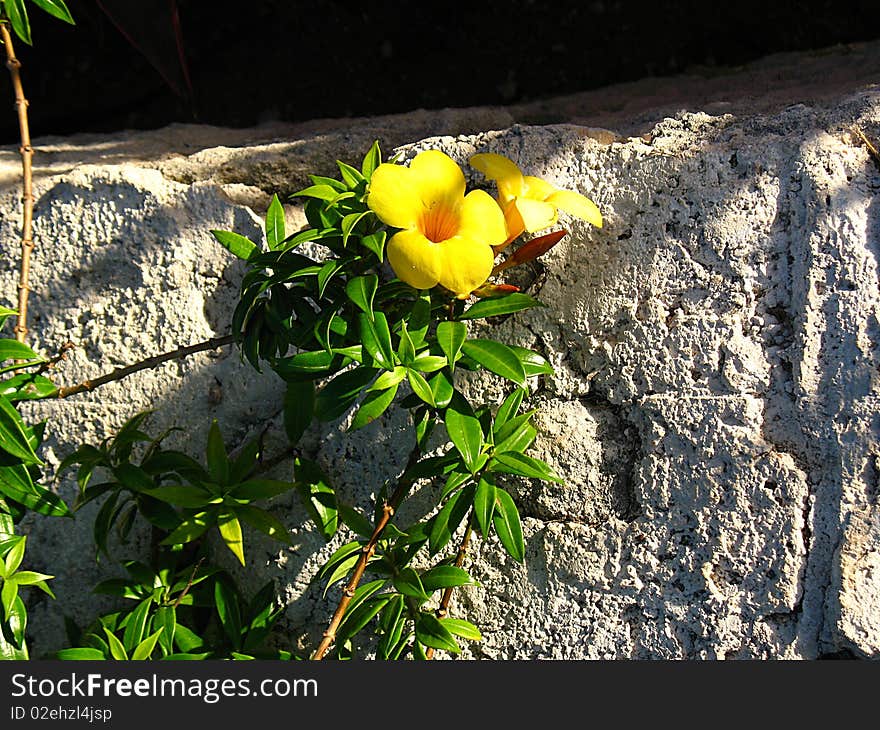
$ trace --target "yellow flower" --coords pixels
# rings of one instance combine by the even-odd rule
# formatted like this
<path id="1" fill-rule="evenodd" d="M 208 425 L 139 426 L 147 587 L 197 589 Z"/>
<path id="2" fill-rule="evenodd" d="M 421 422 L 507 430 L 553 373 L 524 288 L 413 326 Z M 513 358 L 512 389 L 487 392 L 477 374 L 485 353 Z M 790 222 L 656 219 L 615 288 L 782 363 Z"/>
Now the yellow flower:
<path id="1" fill-rule="evenodd" d="M 503 214 L 492 197 L 482 191 L 473 191 L 465 196 L 465 179 L 459 165 L 439 150 L 428 150 L 417 155 L 407 167 L 394 164 L 381 164 L 372 174 L 367 204 L 386 225 L 401 229 L 390 240 L 387 247 L 388 261 L 398 277 L 416 289 L 430 289 L 439 283 L 463 299 L 486 281 L 492 272 L 495 256 L 493 247 L 503 242 L 507 235 Z"/>
<path id="2" fill-rule="evenodd" d="M 509 243 L 525 231 L 532 233 L 556 224 L 559 209 L 584 220 L 597 227 L 602 227 L 602 216 L 597 206 L 590 200 L 577 192 L 559 189 L 544 180 L 536 177 L 523 175 L 517 165 L 507 158 L 493 153 L 481 153 L 470 157 L 469 164 L 490 179 L 496 182 L 498 190 L 498 201 L 504 212 L 509 234 L 504 244 Z"/>

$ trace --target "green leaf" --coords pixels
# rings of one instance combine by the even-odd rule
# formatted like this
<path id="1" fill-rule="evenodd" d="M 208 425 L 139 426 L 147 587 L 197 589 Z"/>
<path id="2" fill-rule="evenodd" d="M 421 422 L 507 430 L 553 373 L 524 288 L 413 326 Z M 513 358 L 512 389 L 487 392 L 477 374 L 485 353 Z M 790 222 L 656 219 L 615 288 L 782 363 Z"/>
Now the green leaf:
<path id="1" fill-rule="evenodd" d="M 93 524 L 93 533 L 95 544 L 99 552 L 109 556 L 109 552 L 107 546 L 108 535 L 117 511 L 116 506 L 120 495 L 120 491 L 113 491 L 105 501 L 98 513 Z"/>
<path id="2" fill-rule="evenodd" d="M 354 403 L 362 391 L 370 385 L 377 375 L 376 369 L 361 366 L 352 370 L 338 374 L 317 394 L 315 405 L 316 417 L 320 420 L 325 422 L 334 420 L 342 416 Z"/>
<path id="3" fill-rule="evenodd" d="M 283 419 L 285 431 L 291 444 L 297 444 L 311 423 L 315 408 L 315 387 L 313 381 L 302 381 L 300 382 L 288 382 L 283 402 Z"/>
<path id="4" fill-rule="evenodd" d="M 259 250 L 256 244 L 247 238 L 239 234 L 233 232 L 220 230 L 210 230 L 212 234 L 219 243 L 231 253 L 240 259 L 247 261 L 252 256 L 254 252 Z"/>
<path id="5" fill-rule="evenodd" d="M 348 641 L 360 631 L 387 605 L 392 598 L 392 595 L 384 594 L 367 600 L 343 620 L 338 630 L 336 639 L 337 645 L 341 645 Z"/>
<path id="6" fill-rule="evenodd" d="M 137 645 L 142 641 L 149 616 L 150 609 L 153 603 L 152 595 L 139 603 L 135 609 L 129 614 L 123 636 L 123 643 L 128 653 L 132 652 Z"/>
<path id="7" fill-rule="evenodd" d="M 483 299 L 478 301 L 462 314 L 460 319 L 467 320 L 507 314 L 530 308 L 546 306 L 537 300 L 523 293 L 512 293 L 503 296 Z"/>
<path id="8" fill-rule="evenodd" d="M 400 639 L 404 627 L 406 623 L 406 615 L 404 611 L 404 597 L 396 594 L 383 609 L 380 619 L 380 627 L 383 632 L 377 648 L 381 658 L 388 659 L 393 649 Z"/>
<path id="9" fill-rule="evenodd" d="M 441 371 L 436 373 L 428 382 L 432 392 L 435 406 L 438 408 L 446 408 L 449 404 L 454 394 L 454 389 L 452 383 L 445 373 Z"/>
<path id="10" fill-rule="evenodd" d="M 335 493 L 326 476 L 315 462 L 298 456 L 294 461 L 295 477 L 297 481 L 297 489 L 303 503 L 319 531 L 327 542 L 336 532 L 338 525 L 338 512 Z"/>
<path id="11" fill-rule="evenodd" d="M 288 544 L 292 543 L 286 526 L 271 514 L 265 510 L 250 506 L 240 506 L 235 509 L 236 515 L 250 525 L 273 539 Z"/>
<path id="12" fill-rule="evenodd" d="M 0 339 L 0 361 L 12 359 L 19 360 L 42 360 L 31 348 L 26 345 L 15 340 L 7 339 Z"/>
<path id="13" fill-rule="evenodd" d="M 337 165 L 340 170 L 343 181 L 347 184 L 349 188 L 354 188 L 366 179 L 358 170 L 344 162 L 337 160 Z"/>
<path id="14" fill-rule="evenodd" d="M 400 383 L 406 376 L 407 370 L 402 366 L 396 366 L 393 370 L 382 373 L 368 390 L 375 391 L 386 390 Z"/>
<path id="15" fill-rule="evenodd" d="M 338 507 L 339 517 L 346 526 L 358 535 L 367 538 L 371 537 L 374 530 L 373 525 L 361 513 L 345 503 L 339 502 Z"/>
<path id="16" fill-rule="evenodd" d="M 46 398 L 51 396 L 57 391 L 57 387 L 49 378 L 31 373 L 20 373 L 0 383 L 0 395 L 4 395 L 12 402 L 23 400 L 33 400 Z"/>
<path id="17" fill-rule="evenodd" d="M 516 452 L 496 453 L 488 467 L 490 471 L 500 472 L 564 484 L 564 480 L 559 476 L 544 462 Z"/>
<path id="18" fill-rule="evenodd" d="M 263 479 L 250 479 L 233 488 L 230 493 L 235 499 L 241 500 L 245 500 L 250 502 L 262 499 L 269 499 L 287 492 L 295 487 L 294 483 L 277 480 Z"/>
<path id="19" fill-rule="evenodd" d="M 335 354 L 326 350 L 317 350 L 308 352 L 302 352 L 276 361 L 272 368 L 285 380 L 304 375 L 323 375 L 333 366 Z"/>
<path id="20" fill-rule="evenodd" d="M 360 309 L 372 319 L 373 314 L 373 304 L 378 284 L 378 277 L 374 274 L 360 276 L 350 279 L 346 285 L 346 293 L 349 299 Z"/>
<path id="21" fill-rule="evenodd" d="M 67 504 L 56 494 L 43 486 L 34 484 L 27 469 L 24 465 L 19 464 L 14 466 L 0 467 L 0 493 L 33 511 L 46 516 L 72 516 Z"/>
<path id="22" fill-rule="evenodd" d="M 434 518 L 429 537 L 429 554 L 435 554 L 447 544 L 471 507 L 475 489 L 473 485 L 469 485 L 451 496 Z"/>
<path id="23" fill-rule="evenodd" d="M 421 353 L 411 361 L 411 368 L 423 373 L 431 373 L 439 371 L 448 364 L 446 356 L 439 356 L 431 355 L 426 351 Z"/>
<path id="24" fill-rule="evenodd" d="M 175 545 L 188 543 L 196 539 L 206 532 L 208 528 L 214 524 L 215 516 L 206 511 L 202 511 L 191 517 L 183 521 L 172 533 L 162 540 L 160 544 L 165 545 Z"/>
<path id="25" fill-rule="evenodd" d="M 511 346 L 511 350 L 515 353 L 522 365 L 527 378 L 539 375 L 553 375 L 555 371 L 546 359 L 539 354 L 531 350 L 521 347 Z"/>
<path id="26" fill-rule="evenodd" d="M 131 657 L 132 660 L 145 660 L 149 659 L 155 648 L 156 644 L 164 630 L 164 627 L 161 627 L 142 641 L 135 649 Z"/>
<path id="27" fill-rule="evenodd" d="M 234 512 L 230 511 L 225 511 L 218 515 L 217 519 L 217 523 L 220 534 L 225 544 L 238 559 L 241 565 L 245 565 L 243 546 L 242 532 L 240 523 Z"/>
<path id="28" fill-rule="evenodd" d="M 494 483 L 489 479 L 484 477 L 479 480 L 474 499 L 474 512 L 484 540 L 487 538 L 496 500 L 496 488 Z"/>
<path id="29" fill-rule="evenodd" d="M 466 324 L 462 322 L 452 321 L 444 321 L 437 324 L 436 336 L 438 344 L 446 357 L 451 370 L 454 371 L 454 366 L 462 346 L 467 338 L 468 328 Z"/>
<path id="30" fill-rule="evenodd" d="M 22 562 L 26 546 L 26 537 L 22 536 L 18 539 L 12 541 L 12 546 L 5 555 L 4 560 L 3 578 L 9 578 L 16 571 Z"/>
<path id="31" fill-rule="evenodd" d="M 148 473 L 141 468 L 128 462 L 124 462 L 113 468 L 112 471 L 114 476 L 121 486 L 133 492 L 151 491 L 155 486 L 155 483 Z"/>
<path id="32" fill-rule="evenodd" d="M 217 484 L 223 485 L 227 483 L 229 474 L 229 463 L 227 453 L 219 427 L 218 421 L 213 418 L 209 432 L 207 442 L 206 455 L 207 463 L 210 479 Z"/>
<path id="33" fill-rule="evenodd" d="M 36 455 L 30 443 L 20 416 L 16 410 L 4 396 L 0 396 L 0 449 L 19 459 L 26 464 L 35 464 L 42 465 L 43 463 Z"/>
<path id="34" fill-rule="evenodd" d="M 266 238 L 269 249 L 274 250 L 278 249 L 285 240 L 285 220 L 284 209 L 277 196 L 278 195 L 274 193 L 267 211 L 265 229 L 266 227 Z"/>
<path id="35" fill-rule="evenodd" d="M 385 412 L 393 401 L 398 390 L 398 385 L 393 385 L 383 391 L 373 391 L 369 393 L 360 406 L 349 430 L 353 431 L 363 427 L 371 423 Z"/>
<path id="36" fill-rule="evenodd" d="M 51 15 L 69 24 L 74 25 L 74 20 L 66 6 L 63 0 L 31 0 L 35 5 Z"/>
<path id="37" fill-rule="evenodd" d="M 482 339 L 473 339 L 463 342 L 462 349 L 465 354 L 489 370 L 500 376 L 512 381 L 520 386 L 525 387 L 526 378 L 523 366 L 515 353 L 510 347 L 494 340 Z"/>
<path id="38" fill-rule="evenodd" d="M 421 373 L 411 369 L 407 369 L 407 378 L 414 393 L 423 401 L 432 407 L 436 407 L 433 391 Z"/>
<path id="39" fill-rule="evenodd" d="M 392 344 L 390 331 L 385 314 L 377 311 L 371 314 L 358 314 L 358 320 L 360 325 L 361 339 L 364 348 L 375 361 L 379 365 L 387 370 L 392 370 L 396 364 Z"/>
<path id="40" fill-rule="evenodd" d="M 375 255 L 381 264 L 384 260 L 384 251 L 387 233 L 384 230 L 361 237 L 361 244 Z"/>
<path id="41" fill-rule="evenodd" d="M 472 641 L 478 641 L 482 640 L 482 636 L 478 628 L 472 623 L 465 620 L 450 618 L 443 618 L 439 621 L 450 633 Z"/>
<path id="42" fill-rule="evenodd" d="M 97 649 L 88 647 L 74 648 L 62 649 L 56 653 L 55 658 L 59 660 L 78 661 L 99 660 L 103 661 L 106 658 L 103 652 Z"/>
<path id="43" fill-rule="evenodd" d="M 113 659 L 124 661 L 129 659 L 122 643 L 110 629 L 103 625 L 102 627 L 107 637 L 110 653 Z"/>
<path id="44" fill-rule="evenodd" d="M 14 30 L 21 40 L 32 46 L 30 26 L 24 0 L 3 0 L 4 10 Z"/>
<path id="45" fill-rule="evenodd" d="M 337 549 L 330 557 L 321 569 L 320 569 L 315 577 L 316 580 L 322 580 L 333 571 L 341 564 L 353 556 L 357 559 L 355 553 L 359 553 L 362 549 L 361 543 L 355 541 L 346 544 Z"/>
<path id="46" fill-rule="evenodd" d="M 427 601 L 430 597 L 424 587 L 418 574 L 412 568 L 406 567 L 401 570 L 393 579 L 394 588 L 400 593 L 404 595 L 415 599 L 421 602 Z"/>
<path id="47" fill-rule="evenodd" d="M 149 495 L 173 505 L 186 508 L 196 508 L 203 507 L 216 499 L 214 494 L 200 487 L 189 485 L 165 485 L 150 490 Z"/>
<path id="48" fill-rule="evenodd" d="M 291 197 L 308 197 L 328 201 L 332 201 L 336 200 L 340 193 L 328 184 L 313 185 L 292 194 Z"/>
<path id="49" fill-rule="evenodd" d="M 415 623 L 415 632 L 417 641 L 425 646 L 458 654 L 461 650 L 451 633 L 440 621 L 437 617 L 430 613 L 422 612 Z"/>
<path id="50" fill-rule="evenodd" d="M 516 506 L 508 492 L 501 488 L 496 488 L 496 501 L 493 519 L 495 531 L 504 547 L 511 556 L 520 563 L 524 560 L 524 544 L 521 523 Z"/>
<path id="51" fill-rule="evenodd" d="M 222 580 L 216 580 L 214 588 L 214 600 L 217 613 L 224 631 L 234 648 L 238 648 L 241 641 L 241 631 L 242 627 L 240 609 L 238 599 L 233 589 Z"/>
<path id="52" fill-rule="evenodd" d="M 123 598 L 138 600 L 144 599 L 149 592 L 148 588 L 138 583 L 128 579 L 114 578 L 99 582 L 92 590 L 93 593 L 100 595 L 108 595 Z"/>
<path id="53" fill-rule="evenodd" d="M 445 413 L 444 420 L 448 434 L 467 467 L 474 473 L 476 464 L 483 445 L 483 432 L 479 421 L 474 414 L 470 406 L 463 397 L 458 396 L 453 398 Z"/>
<path id="54" fill-rule="evenodd" d="M 430 594 L 438 589 L 473 584 L 474 582 L 468 573 L 462 568 L 450 565 L 439 565 L 422 573 L 420 578 L 425 591 Z"/>
<path id="55" fill-rule="evenodd" d="M 374 171 L 380 165 L 382 160 L 378 140 L 375 140 L 364 158 L 361 167 L 361 171 L 364 177 L 368 180 L 371 178 Z"/>
<path id="56" fill-rule="evenodd" d="M 344 217 L 341 223 L 342 238 L 343 246 L 347 245 L 349 239 L 358 223 L 365 217 L 371 214 L 370 210 L 358 212 L 349 214 Z"/>
<path id="57" fill-rule="evenodd" d="M 498 429 L 518 412 L 526 392 L 523 388 L 516 388 L 508 395 L 499 408 L 495 416 L 493 429 Z"/>

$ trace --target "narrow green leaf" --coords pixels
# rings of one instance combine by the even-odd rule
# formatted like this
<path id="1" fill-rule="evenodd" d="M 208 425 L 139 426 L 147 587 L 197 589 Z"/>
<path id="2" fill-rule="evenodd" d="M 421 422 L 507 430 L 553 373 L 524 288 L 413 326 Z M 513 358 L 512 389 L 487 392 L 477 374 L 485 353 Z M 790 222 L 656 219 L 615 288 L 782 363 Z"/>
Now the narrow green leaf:
<path id="1" fill-rule="evenodd" d="M 400 593 L 404 595 L 415 599 L 421 602 L 429 600 L 429 596 L 421 581 L 418 574 L 411 568 L 407 567 L 402 569 L 393 579 L 394 588 Z"/>
<path id="2" fill-rule="evenodd" d="M 537 300 L 523 293 L 511 293 L 504 296 L 482 299 L 475 303 L 461 315 L 460 320 L 467 320 L 507 314 L 530 308 L 546 306 Z"/>
<path id="3" fill-rule="evenodd" d="M 384 260 L 384 252 L 387 233 L 384 230 L 364 236 L 360 239 L 362 245 L 374 254 L 381 264 Z"/>
<path id="4" fill-rule="evenodd" d="M 464 398 L 459 396 L 453 398 L 445 413 L 444 420 L 449 437 L 462 457 L 465 464 L 473 473 L 483 445 L 483 432 L 479 421 L 474 414 L 470 406 Z"/>
<path id="5" fill-rule="evenodd" d="M 284 209 L 278 198 L 277 194 L 273 194 L 270 204 L 267 211 L 265 226 L 267 243 L 270 250 L 277 250 L 285 239 L 285 220 Z"/>
<path id="6" fill-rule="evenodd" d="M 23 0 L 3 0 L 4 10 L 14 30 L 21 40 L 32 46 L 30 26 L 26 8 Z"/>
<path id="7" fill-rule="evenodd" d="M 133 492 L 151 491 L 155 486 L 155 482 L 147 472 L 138 466 L 125 461 L 112 469 L 113 474 L 121 486 Z"/>
<path id="8" fill-rule="evenodd" d="M 503 425 L 511 418 L 516 415 L 521 405 L 526 392 L 523 388 L 516 388 L 508 395 L 499 408 L 495 416 L 494 423 L 494 428 L 496 429 Z"/>
<path id="9" fill-rule="evenodd" d="M 316 580 L 322 580 L 334 570 L 339 565 L 354 555 L 356 560 L 358 556 L 353 554 L 361 552 L 362 547 L 361 543 L 355 541 L 345 544 L 336 550 L 318 572 L 316 576 Z"/>
<path id="10" fill-rule="evenodd" d="M 106 659 L 104 653 L 97 649 L 88 647 L 73 648 L 63 649 L 57 652 L 55 656 L 58 660 L 79 661 L 102 661 Z"/>
<path id="11" fill-rule="evenodd" d="M 423 401 L 432 407 L 436 407 L 436 403 L 434 397 L 434 393 L 422 374 L 412 369 L 407 369 L 407 378 L 414 393 Z"/>
<path id="12" fill-rule="evenodd" d="M 378 277 L 374 273 L 362 276 L 354 277 L 346 283 L 346 293 L 348 297 L 358 308 L 372 319 L 373 314 L 373 304 L 378 284 Z"/>
<path id="13" fill-rule="evenodd" d="M 303 503 L 313 520 L 319 532 L 328 542 L 336 532 L 338 525 L 338 512 L 335 493 L 327 477 L 315 462 L 298 456 L 294 461 L 295 475 L 297 482 L 297 489 Z"/>
<path id="14" fill-rule="evenodd" d="M 553 375 L 555 371 L 548 361 L 541 355 L 531 350 L 521 347 L 511 346 L 511 350 L 515 353 L 522 365 L 527 378 L 539 375 Z"/>
<path id="15" fill-rule="evenodd" d="M 355 188 L 362 182 L 364 182 L 365 178 L 358 170 L 344 162 L 337 160 L 337 165 L 340 170 L 343 181 L 347 184 L 349 188 Z"/>
<path id="16" fill-rule="evenodd" d="M 421 582 L 425 592 L 430 593 L 442 588 L 453 587 L 472 584 L 475 583 L 468 573 L 462 568 L 450 565 L 440 565 L 423 572 L 420 576 Z"/>
<path id="17" fill-rule="evenodd" d="M 468 328 L 466 324 L 462 322 L 452 321 L 444 321 L 437 324 L 436 336 L 438 344 L 446 357 L 451 370 L 454 371 L 454 366 L 462 346 L 467 338 Z"/>
<path id="18" fill-rule="evenodd" d="M 42 360 L 31 348 L 26 345 L 15 340 L 7 339 L 0 339 L 0 362 L 11 359 L 20 360 Z"/>
<path id="19" fill-rule="evenodd" d="M 434 555 L 447 544 L 471 507 L 474 495 L 474 487 L 472 485 L 452 494 L 434 518 L 429 537 L 429 552 Z"/>
<path id="20" fill-rule="evenodd" d="M 206 456 L 208 469 L 211 480 L 217 484 L 223 485 L 227 484 L 229 472 L 229 463 L 227 453 L 219 427 L 218 421 L 213 419 L 209 431 L 206 452 Z"/>
<path id="21" fill-rule="evenodd" d="M 376 369 L 361 366 L 355 369 L 338 374 L 317 394 L 315 405 L 316 418 L 325 422 L 334 420 L 342 416 L 354 403 L 363 390 L 369 386 L 378 374 Z"/>
<path id="22" fill-rule="evenodd" d="M 377 311 L 371 314 L 358 314 L 358 320 L 360 325 L 361 339 L 364 348 L 375 361 L 379 365 L 387 370 L 394 369 L 395 363 L 390 331 L 385 314 Z"/>
<path id="23" fill-rule="evenodd" d="M 165 545 L 175 545 L 188 543 L 196 539 L 206 532 L 208 528 L 214 524 L 214 516 L 207 511 L 203 511 L 183 521 L 172 533 L 162 540 L 160 544 Z"/>
<path id="24" fill-rule="evenodd" d="M 272 538 L 280 542 L 290 544 L 291 541 L 289 533 L 284 524 L 267 511 L 255 507 L 243 505 L 236 508 L 235 513 L 241 520 Z"/>
<path id="25" fill-rule="evenodd" d="M 214 587 L 214 603 L 224 631 L 234 648 L 238 648 L 241 641 L 241 631 L 242 627 L 241 616 L 238 598 L 234 590 L 222 580 L 216 580 Z"/>
<path id="26" fill-rule="evenodd" d="M 121 661 L 125 661 L 129 659 L 122 643 L 111 630 L 106 627 L 108 626 L 101 626 L 106 634 L 110 652 L 113 659 Z"/>
<path id="27" fill-rule="evenodd" d="M 67 504 L 56 494 L 47 488 L 40 485 L 34 484 L 26 467 L 20 463 L 14 466 L 0 467 L 0 493 L 33 511 L 46 516 L 72 516 Z"/>
<path id="28" fill-rule="evenodd" d="M 426 351 L 421 353 L 411 361 L 411 368 L 423 373 L 433 373 L 444 368 L 447 364 L 447 357 L 431 355 Z"/>
<path id="29" fill-rule="evenodd" d="M 218 515 L 217 519 L 217 523 L 220 534 L 225 544 L 236 557 L 242 565 L 246 565 L 244 556 L 242 532 L 240 523 L 234 512 L 230 511 L 225 511 Z"/>
<path id="30" fill-rule="evenodd" d="M 354 611 L 341 623 L 337 633 L 337 644 L 341 645 L 352 638 L 368 624 L 388 603 L 392 599 L 392 595 L 384 594 L 385 595 L 376 596 L 366 601 Z"/>
<path id="31" fill-rule="evenodd" d="M 348 430 L 353 431 L 363 427 L 371 423 L 382 415 L 387 409 L 393 401 L 398 390 L 398 385 L 395 384 L 383 391 L 373 391 L 369 393 L 360 406 L 350 427 Z"/>
<path id="32" fill-rule="evenodd" d="M 153 603 L 152 595 L 139 603 L 135 609 L 129 614 L 122 640 L 127 652 L 131 653 L 144 638 L 144 634 L 149 616 L 150 609 Z"/>
<path id="33" fill-rule="evenodd" d="M 291 197 L 308 197 L 328 201 L 332 201 L 337 199 L 340 193 L 328 184 L 316 184 L 308 187 L 292 194 Z"/>
<path id="34" fill-rule="evenodd" d="M 479 483 L 476 490 L 474 501 L 474 511 L 478 525 L 484 540 L 487 538 L 496 500 L 496 488 L 494 483 L 489 479 L 485 477 L 480 479 Z"/>
<path id="35" fill-rule="evenodd" d="M 489 470 L 544 480 L 563 484 L 564 480 L 559 476 L 544 462 L 516 452 L 496 453 L 489 465 Z"/>
<path id="36" fill-rule="evenodd" d="M 285 493 L 296 487 L 294 483 L 277 480 L 263 479 L 250 479 L 233 488 L 230 493 L 235 499 L 246 500 L 250 502 L 262 499 L 270 499 Z"/>
<path id="37" fill-rule="evenodd" d="M 439 621 L 450 633 L 472 641 L 478 641 L 482 640 L 482 636 L 478 628 L 472 623 L 465 620 L 450 618 L 443 618 Z"/>
<path id="38" fill-rule="evenodd" d="M 134 650 L 132 654 L 131 659 L 136 661 L 149 659 L 155 648 L 156 644 L 164 630 L 164 626 L 160 628 L 143 640 Z"/>
<path id="39" fill-rule="evenodd" d="M 378 140 L 375 140 L 363 160 L 361 170 L 364 177 L 368 180 L 371 178 L 374 171 L 380 165 L 382 160 Z"/>
<path id="40" fill-rule="evenodd" d="M 30 443 L 20 416 L 14 407 L 4 396 L 0 396 L 0 449 L 28 464 L 35 464 L 42 465 L 42 461 L 37 457 Z"/>
<path id="41" fill-rule="evenodd" d="M 212 234 L 219 243 L 231 253 L 240 259 L 247 261 L 258 249 L 257 245 L 247 238 L 239 234 L 233 232 L 220 230 L 210 230 Z"/>
<path id="42" fill-rule="evenodd" d="M 347 214 L 343 219 L 341 225 L 343 247 L 347 245 L 349 239 L 358 223 L 365 217 L 371 214 L 370 210 Z"/>
<path id="43" fill-rule="evenodd" d="M 22 562 L 26 546 L 26 537 L 22 535 L 19 539 L 12 541 L 12 547 L 9 549 L 4 558 L 4 566 L 3 577 L 8 578 L 18 569 Z"/>
<path id="44" fill-rule="evenodd" d="M 419 613 L 415 627 L 416 639 L 422 645 L 436 649 L 445 650 L 455 654 L 460 654 L 461 650 L 450 631 L 443 625 L 437 617 L 430 613 Z"/>
<path id="45" fill-rule="evenodd" d="M 324 592 L 321 597 L 326 597 L 328 591 L 331 586 L 338 581 L 346 577 L 356 564 L 360 556 L 356 554 L 348 556 L 343 560 L 335 564 L 334 568 L 329 574 Z"/>
<path id="46" fill-rule="evenodd" d="M 525 553 L 522 529 L 518 512 L 516 506 L 508 492 L 501 488 L 496 488 L 496 501 L 493 519 L 495 531 L 505 549 L 518 562 L 523 562 Z"/>
<path id="47" fill-rule="evenodd" d="M 288 382 L 283 402 L 283 418 L 284 426 L 289 442 L 293 445 L 297 444 L 311 423 L 315 408 L 315 387 L 313 381 L 303 381 L 299 382 Z"/>
<path id="48" fill-rule="evenodd" d="M 382 373 L 368 390 L 375 391 L 386 390 L 400 383 L 406 377 L 407 371 L 403 366 L 396 366 L 393 370 Z"/>
<path id="49" fill-rule="evenodd" d="M 366 517 L 365 517 L 358 511 L 352 507 L 344 503 L 340 502 L 338 506 L 339 517 L 347 527 L 360 536 L 367 538 L 371 537 L 374 530 L 373 526 Z"/>
<path id="50" fill-rule="evenodd" d="M 51 15 L 69 24 L 74 25 L 74 20 L 65 4 L 62 0 L 31 0 L 35 5 Z"/>
<path id="51" fill-rule="evenodd" d="M 523 366 L 515 353 L 510 347 L 494 340 L 482 339 L 473 339 L 463 342 L 462 351 L 468 356 L 492 372 L 525 388 L 526 377 Z"/>
<path id="52" fill-rule="evenodd" d="M 432 392 L 435 406 L 442 409 L 448 406 L 454 394 L 453 384 L 444 372 L 440 371 L 435 374 L 428 382 Z"/>

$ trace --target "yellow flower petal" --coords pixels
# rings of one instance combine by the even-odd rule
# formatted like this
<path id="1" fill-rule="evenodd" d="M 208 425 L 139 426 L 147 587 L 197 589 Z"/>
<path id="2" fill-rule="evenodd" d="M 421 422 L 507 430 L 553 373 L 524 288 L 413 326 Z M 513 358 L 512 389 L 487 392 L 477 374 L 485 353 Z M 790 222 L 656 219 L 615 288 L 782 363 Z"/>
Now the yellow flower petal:
<path id="1" fill-rule="evenodd" d="M 388 261 L 396 274 L 401 280 L 417 289 L 430 289 L 438 283 L 443 264 L 440 255 L 440 248 L 445 244 L 438 244 L 430 241 L 417 230 L 407 230 L 398 232 L 388 241 L 387 250 Z"/>
<path id="2" fill-rule="evenodd" d="M 459 298 L 464 298 L 487 280 L 493 270 L 495 254 L 491 246 L 459 235 L 438 245 L 441 264 L 439 283 L 446 288 L 457 294 Z"/>
<path id="3" fill-rule="evenodd" d="M 367 201 L 369 208 L 373 210 L 382 222 L 396 228 L 413 228 L 425 210 L 421 198 L 412 178 L 412 171 L 408 168 L 396 164 L 382 163 L 374 172 L 371 179 Z"/>
<path id="4" fill-rule="evenodd" d="M 549 196 L 557 191 L 557 188 L 543 179 L 532 176 L 524 176 L 524 185 L 522 195 L 531 199 L 543 201 Z"/>
<path id="5" fill-rule="evenodd" d="M 516 201 L 512 200 L 504 206 L 504 214 L 508 235 L 504 242 L 500 245 L 496 247 L 496 253 L 500 251 L 508 245 L 525 231 L 525 225 L 521 216 L 516 206 Z"/>
<path id="6" fill-rule="evenodd" d="M 464 199 L 459 212 L 460 220 L 459 235 L 492 246 L 498 245 L 505 241 L 508 235 L 504 215 L 501 209 L 494 199 L 484 191 L 477 190 L 469 193 Z"/>
<path id="7" fill-rule="evenodd" d="M 412 183 L 425 208 L 430 212 L 440 205 L 455 210 L 461 202 L 465 191 L 465 178 L 460 168 L 449 156 L 438 150 L 428 150 L 417 154 L 410 164 Z"/>
<path id="8" fill-rule="evenodd" d="M 515 204 L 522 219 L 526 231 L 531 232 L 539 231 L 556 223 L 557 219 L 557 214 L 556 207 L 548 202 L 538 201 L 523 197 L 518 197 Z"/>
<path id="9" fill-rule="evenodd" d="M 601 228 L 603 224 L 602 216 L 598 208 L 591 200 L 580 194 L 574 191 L 560 190 L 547 197 L 547 202 L 568 213 L 582 219 L 599 228 Z"/>
<path id="10" fill-rule="evenodd" d="M 521 195 L 523 190 L 523 177 L 521 171 L 512 161 L 505 157 L 494 153 L 481 153 L 472 156 L 469 160 L 469 164 L 475 169 L 483 173 L 488 179 L 496 181 L 500 195 L 505 203 L 511 198 Z"/>

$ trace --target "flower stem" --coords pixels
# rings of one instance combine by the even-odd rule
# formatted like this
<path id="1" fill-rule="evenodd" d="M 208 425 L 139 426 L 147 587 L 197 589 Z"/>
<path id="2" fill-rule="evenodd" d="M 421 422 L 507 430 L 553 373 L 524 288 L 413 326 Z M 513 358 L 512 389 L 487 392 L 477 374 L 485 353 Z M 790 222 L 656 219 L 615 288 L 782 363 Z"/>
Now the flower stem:
<path id="1" fill-rule="evenodd" d="M 23 208 L 20 275 L 18 287 L 18 314 L 17 323 L 14 329 L 18 342 L 24 342 L 27 332 L 27 316 L 29 285 L 29 277 L 31 254 L 34 248 L 32 224 L 33 220 L 34 196 L 32 186 L 32 166 L 33 150 L 31 143 L 27 110 L 29 101 L 25 98 L 20 74 L 21 62 L 16 58 L 8 23 L 4 17 L 0 21 L 0 33 L 7 57 L 6 65 L 11 77 L 15 98 L 15 105 L 18 116 L 21 143 L 19 149 L 22 161 L 23 178 L 22 183 L 22 198 Z"/>
<path id="2" fill-rule="evenodd" d="M 341 598 L 321 641 L 312 656 L 313 660 L 322 660 L 334 640 L 339 626 L 359 584 L 368 563 L 373 556 L 379 539 L 396 511 L 408 493 L 415 480 L 405 476 L 418 461 L 420 450 L 417 442 L 410 455 L 402 476 L 390 498 L 385 501 L 381 514 L 368 541 L 364 546 Z"/>
<path id="3" fill-rule="evenodd" d="M 235 335 L 230 335 L 214 338 L 197 344 L 181 347 L 176 350 L 151 357 L 123 368 L 118 368 L 113 371 L 92 380 L 86 380 L 76 385 L 58 388 L 51 397 L 64 398 L 86 391 L 91 391 L 105 384 L 122 379 L 141 370 L 154 368 L 167 361 L 181 359 L 198 352 L 215 349 L 235 342 Z"/>
<path id="4" fill-rule="evenodd" d="M 455 567 L 461 568 L 464 562 L 473 528 L 474 520 L 474 513 L 472 508 L 468 523 L 457 552 L 456 558 L 454 563 Z M 437 618 L 444 618 L 447 614 L 454 588 L 451 586 L 445 589 L 436 612 Z M 426 651 L 426 659 L 431 660 L 434 654 L 434 648 L 428 647 Z"/>

